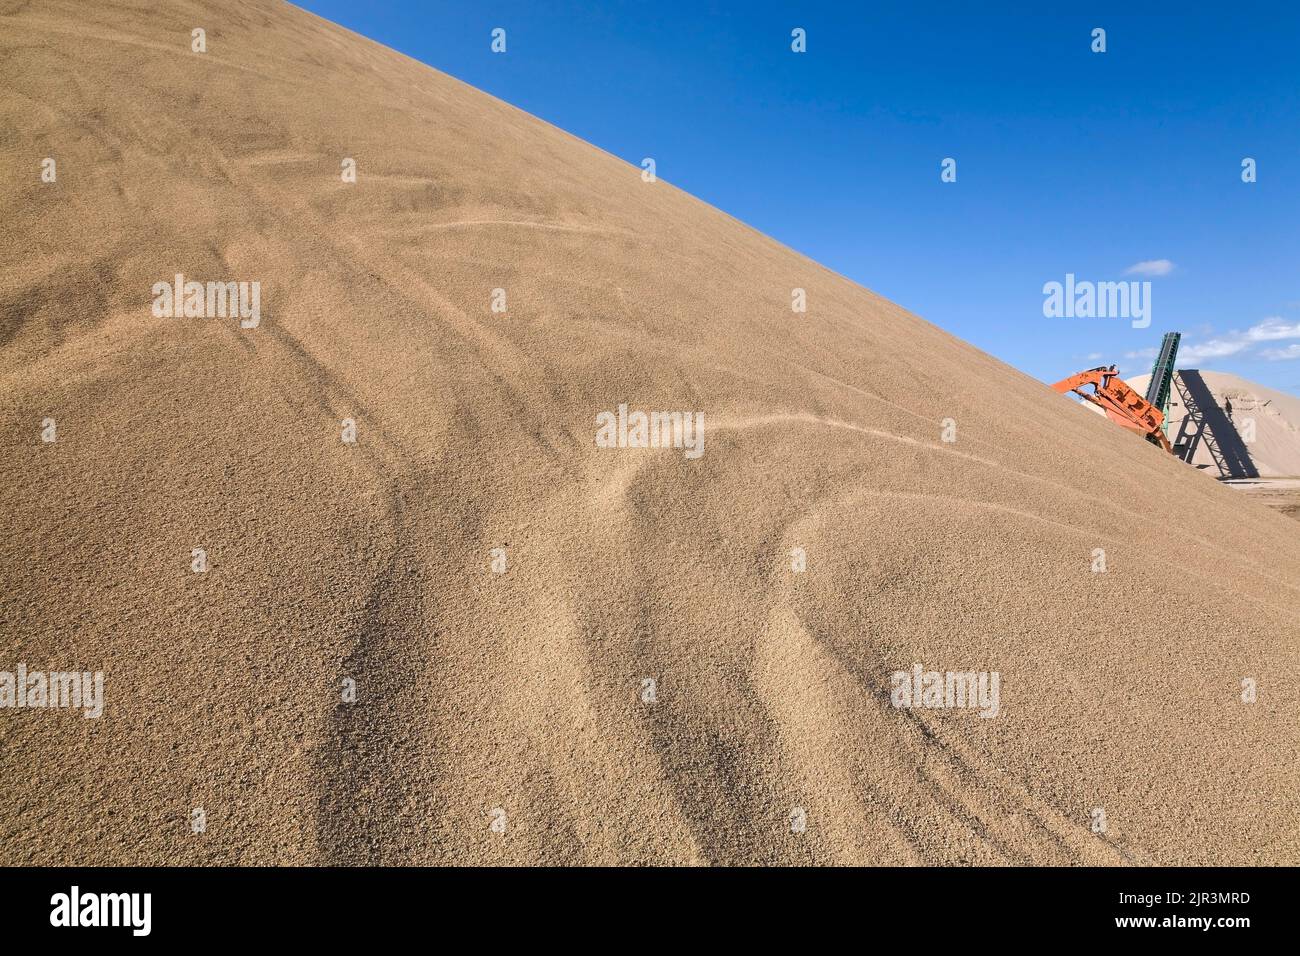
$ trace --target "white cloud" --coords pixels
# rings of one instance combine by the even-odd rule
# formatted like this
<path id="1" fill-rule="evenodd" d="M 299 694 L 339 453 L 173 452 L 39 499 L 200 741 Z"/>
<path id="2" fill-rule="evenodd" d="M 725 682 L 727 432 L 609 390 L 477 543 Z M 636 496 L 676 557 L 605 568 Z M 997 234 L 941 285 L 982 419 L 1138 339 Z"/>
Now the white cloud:
<path id="1" fill-rule="evenodd" d="M 1253 341 L 1270 341 L 1290 339 L 1300 339 L 1300 322 L 1288 323 L 1279 317 L 1269 317 L 1249 329 L 1246 334 Z"/>
<path id="2" fill-rule="evenodd" d="M 1214 358 L 1222 358 L 1238 354 L 1248 348 L 1251 343 L 1243 339 L 1233 338 L 1218 338 L 1180 348 L 1178 358 L 1178 365 L 1195 365 L 1204 360 Z"/>
<path id="3" fill-rule="evenodd" d="M 1261 357 L 1267 360 L 1272 361 L 1300 359 L 1300 343 L 1293 343 L 1282 349 L 1267 349 L 1260 352 Z"/>
<path id="4" fill-rule="evenodd" d="M 1222 358 L 1248 353 L 1270 360 L 1300 358 L 1300 342 L 1293 343 L 1285 348 L 1265 349 L 1256 353 L 1251 352 L 1260 343 L 1300 339 L 1300 322 L 1289 323 L 1278 317 L 1269 317 L 1243 331 L 1233 330 L 1221 336 L 1187 344 L 1180 348 L 1177 364 L 1182 367 L 1193 367 L 1205 360 Z"/>
<path id="5" fill-rule="evenodd" d="M 1135 274 L 1147 276 L 1166 276 L 1174 270 L 1174 263 L 1167 259 L 1139 261 L 1126 269 L 1124 274 Z"/>

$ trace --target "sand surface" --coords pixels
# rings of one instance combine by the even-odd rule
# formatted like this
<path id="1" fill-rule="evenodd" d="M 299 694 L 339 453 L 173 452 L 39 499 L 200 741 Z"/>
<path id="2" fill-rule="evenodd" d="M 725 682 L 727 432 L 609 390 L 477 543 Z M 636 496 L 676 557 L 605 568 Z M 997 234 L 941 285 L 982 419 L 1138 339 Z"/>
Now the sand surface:
<path id="1" fill-rule="evenodd" d="M 1285 515 L 1300 521 L 1300 479 L 1280 478 L 1261 478 L 1228 482 L 1231 487 L 1247 495 L 1253 500 L 1275 509 Z"/>
<path id="2" fill-rule="evenodd" d="M 424 66 L 280 2 L 0 2 L 3 209 L 0 261 L 0 666 L 103 671 L 107 704 L 99 720 L 51 709 L 0 709 L 0 863 L 1300 863 L 1300 538 L 1293 523 L 1065 401 L 1045 386 L 629 164 Z M 912 668 L 1000 673 L 1000 713 L 892 707 L 890 674 Z M 261 326 L 226 318 L 154 318 L 152 287 L 180 273 L 199 281 L 260 281 Z M 705 451 L 596 447 L 596 415 L 619 407 L 704 413 Z M 207 53 L 191 53 L 192 28 L 206 29 Z M 807 290 L 807 314 L 791 312 L 793 288 Z M 43 158 L 57 159 L 57 182 L 40 181 Z M 1257 680 L 1257 702 L 1241 702 L 1243 677 Z M 343 158 L 357 160 L 357 182 L 341 181 Z M 191 571 L 194 548 L 207 551 L 209 570 Z M 356 420 L 357 442 L 340 440 L 343 419 Z"/>

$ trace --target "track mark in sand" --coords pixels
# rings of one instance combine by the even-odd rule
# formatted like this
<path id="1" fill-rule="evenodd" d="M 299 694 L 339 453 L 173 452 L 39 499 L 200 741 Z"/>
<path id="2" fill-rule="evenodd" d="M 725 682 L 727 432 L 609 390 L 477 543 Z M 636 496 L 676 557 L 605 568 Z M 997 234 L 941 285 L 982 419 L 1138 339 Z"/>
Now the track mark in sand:
<path id="1" fill-rule="evenodd" d="M 723 417 L 720 422 L 709 422 L 709 431 L 743 430 L 793 422 L 847 430 L 966 460 L 1053 490 L 1090 502 L 1108 504 L 1102 500 L 1073 488 L 985 458 L 956 450 L 939 443 L 914 438 L 808 413 L 774 413 L 767 415 Z M 1076 533 L 1085 533 L 1084 529 L 1015 508 L 990 502 L 954 498 L 953 500 L 1021 516 Z M 1288 609 L 1276 607 L 1260 597 L 1233 591 L 1232 596 L 1242 597 L 1283 614 L 1289 613 Z M 1154 528 L 1159 527 L 1159 521 L 1151 516 L 1121 510 L 1126 517 Z M 1278 586 L 1300 593 L 1300 584 L 1264 575 Z M 633 476 L 620 471 L 606 480 L 612 482 L 618 481 L 625 488 Z M 1220 587 L 1215 579 L 1190 569 L 1184 569 L 1189 573 L 1201 578 L 1209 588 Z M 1100 544 L 1108 544 L 1112 540 L 1089 529 L 1085 531 Z M 645 462 L 641 459 L 623 467 L 634 471 Z M 1206 547 L 1213 547 L 1215 543 L 1204 539 L 1191 539 Z M 1152 555 L 1150 559 L 1152 566 L 1160 564 L 1164 557 Z M 916 499 L 935 500 L 937 496 L 912 494 Z M 1251 572 L 1258 575 L 1264 573 L 1252 565 Z M 908 493 L 890 492 L 905 498 Z"/>
<path id="2" fill-rule="evenodd" d="M 874 721 L 883 728 L 879 735 L 897 742 L 889 754 L 910 755 L 918 786 L 914 794 L 931 802 L 937 812 L 956 822 L 958 833 L 966 831 L 997 852 L 1003 860 L 1014 863 L 1053 862 L 1041 851 L 1051 851 L 1074 863 L 1113 864 L 1137 862 L 1127 852 L 1107 841 L 1098 841 L 1086 825 L 1032 794 L 1027 787 L 1007 777 L 987 754 L 979 754 L 929 724 L 919 711 L 894 708 L 884 681 L 872 678 L 889 672 L 882 655 L 865 643 L 863 654 L 850 657 L 812 623 L 799 616 L 794 595 L 795 582 L 788 574 L 777 577 L 773 571 L 769 578 L 775 595 L 769 617 L 774 632 L 779 632 L 782 618 L 787 619 L 796 636 L 829 657 L 837 671 L 847 675 L 858 688 L 859 697 L 873 705 Z M 780 551 L 815 536 L 798 530 L 811 519 L 809 515 L 789 523 L 782 534 Z M 898 825 L 909 834 L 919 852 L 931 841 L 924 839 L 911 820 L 922 817 L 903 811 Z M 1025 823 L 1041 838 L 1033 845 L 1039 852 L 1026 854 L 1015 849 L 1025 836 Z M 864 495 L 891 496 L 858 488 L 841 496 L 835 507 L 847 507 L 849 501 Z M 910 495 L 918 499 L 931 500 L 928 496 Z"/>
<path id="3" fill-rule="evenodd" d="M 46 32 L 74 36 L 79 44 L 84 43 L 89 39 L 115 43 L 152 51 L 173 58 L 193 59 L 189 42 L 179 42 L 175 44 L 151 41 L 134 36 L 104 30 L 89 31 L 80 26 L 75 30 L 65 28 L 48 18 L 25 17 L 17 23 L 32 30 L 42 30 Z M 282 85 L 282 78 L 264 72 L 211 53 L 203 54 L 205 64 L 216 64 L 223 68 L 235 69 L 256 75 L 276 85 Z"/>
<path id="4" fill-rule="evenodd" d="M 539 624 L 545 640 L 524 639 L 502 647 L 502 659 L 475 683 L 490 689 L 494 704 L 474 722 L 477 736 L 500 739 L 529 737 L 523 764 L 502 761 L 492 772 L 500 781 L 542 779 L 546 790 L 515 789 L 514 798 L 534 815 L 544 810 L 550 841 L 568 842 L 570 862 L 591 863 L 617 861 L 624 852 L 643 862 L 681 858 L 681 837 L 689 833 L 688 861 L 704 858 L 677 793 L 654 788 L 652 781 L 663 778 L 660 749 L 643 713 L 611 704 L 628 685 L 617 651 L 601 642 L 602 625 L 583 619 L 583 611 L 573 599 L 550 600 L 533 598 L 521 613 Z M 641 826 L 645 806 L 653 806 L 670 837 Z"/>
<path id="5" fill-rule="evenodd" d="M 316 827 L 317 850 L 324 864 L 358 864 L 419 859 L 426 848 L 402 844 L 418 838 L 419 828 L 409 825 L 411 819 L 431 820 L 435 815 L 430 804 L 436 795 L 417 788 L 424 763 L 423 740 L 413 732 L 408 710 L 419 698 L 418 683 L 427 672 L 425 647 L 429 642 L 415 623 L 423 620 L 424 593 L 429 590 L 423 576 L 404 564 L 415 551 L 415 532 L 405 513 L 396 478 L 389 482 L 386 509 L 393 539 L 352 632 L 353 649 L 340 667 L 340 676 L 356 680 L 357 700 L 353 703 L 335 702 L 316 769 L 319 778 Z"/>
<path id="6" fill-rule="evenodd" d="M 851 780 L 850 792 L 872 794 L 870 822 L 893 829 L 920 862 L 954 862 L 935 853 L 951 852 L 953 839 L 971 836 L 1001 861 L 1020 864 L 1067 861 L 1112 864 L 1136 861 L 1115 845 L 1095 839 L 1084 824 L 1038 798 L 975 752 L 930 725 L 915 711 L 894 709 L 884 685 L 870 676 L 887 671 L 882 656 L 868 648 L 863 659 L 852 659 L 798 615 L 793 594 L 794 582 L 787 576 L 772 583 L 776 594 L 769 611 L 769 626 L 759 639 L 753 679 L 779 728 L 784 749 L 807 776 L 818 774 L 827 781 Z M 825 741 L 864 735 L 875 756 L 864 751 L 859 758 L 828 770 L 800 759 L 800 753 L 826 754 Z M 857 692 L 837 695 L 825 689 L 846 682 Z M 786 531 L 786 542 L 807 537 L 792 533 L 802 522 L 793 522 Z M 910 778 L 916 781 L 899 794 L 897 784 Z M 922 830 L 916 820 L 928 820 L 932 825 Z M 1028 852 L 1016 848 L 1030 837 Z M 780 675 L 775 685 L 766 675 Z M 916 812 L 917 803 L 930 812 Z"/>
<path id="7" fill-rule="evenodd" d="M 321 863 L 354 864 L 421 859 L 428 853 L 427 838 L 415 822 L 435 819 L 437 794 L 424 784 L 429 779 L 427 742 L 413 728 L 410 711 L 420 705 L 419 682 L 430 672 L 431 636 L 419 626 L 426 620 L 426 595 L 433 593 L 428 570 L 417 564 L 422 533 L 405 508 L 404 493 L 419 486 L 411 456 L 395 441 L 380 419 L 367 411 L 367 441 L 351 447 L 347 453 L 360 457 L 384 501 L 376 523 L 384 548 L 366 595 L 348 622 L 347 637 L 352 647 L 333 678 L 356 680 L 357 702 L 342 703 L 340 682 L 331 684 L 339 695 L 328 714 L 314 764 L 316 791 L 315 840 Z M 272 378 L 286 405 L 317 414 L 332 427 L 336 422 L 335 407 L 365 409 L 364 402 L 285 328 L 270 327 L 264 339 L 293 374 Z"/>
<path id="8" fill-rule="evenodd" d="M 998 463 L 932 443 L 882 430 L 869 428 L 844 421 L 816 416 L 809 413 L 775 413 L 767 416 L 723 417 L 720 421 L 710 420 L 705 423 L 707 432 L 744 430 L 792 422 L 844 429 L 939 453 L 952 455 L 990 467 L 1006 470 Z M 619 501 L 638 471 L 651 461 L 650 456 L 634 456 L 613 471 L 605 471 L 595 493 L 607 504 Z"/>
<path id="9" fill-rule="evenodd" d="M 536 421 L 536 408 L 546 406 L 552 399 L 549 367 L 540 364 L 540 359 L 487 322 L 478 320 L 451 300 L 419 271 L 402 265 L 393 259 L 381 270 L 373 264 L 361 241 L 353 238 L 347 238 L 335 245 L 351 259 L 364 266 L 388 289 L 418 310 L 436 316 L 479 357 L 482 365 L 499 385 L 502 398 L 510 402 L 518 422 Z"/>
<path id="10" fill-rule="evenodd" d="M 294 164 L 308 165 L 321 162 L 323 156 L 297 151 L 264 151 L 243 155 L 225 156 L 226 163 L 251 167 Z"/>
<path id="11" fill-rule="evenodd" d="M 623 235 L 634 238 L 635 233 L 625 230 L 605 229 L 591 226 L 523 220 L 489 219 L 474 219 L 422 224 L 403 231 L 406 234 L 420 234 L 428 232 L 499 226 L 597 236 Z"/>
<path id="12" fill-rule="evenodd" d="M 801 792 L 812 814 L 826 806 L 849 807 L 819 819 L 818 828 L 833 835 L 828 845 L 848 849 L 852 855 L 815 862 L 922 864 L 925 860 L 923 840 L 879 777 L 880 755 L 856 745 L 854 734 L 862 732 L 862 709 L 856 684 L 837 660 L 801 625 L 785 597 L 779 595 L 771 605 L 766 628 L 757 635 L 750 678 L 759 702 L 770 717 L 775 741 L 773 749 L 797 792 Z M 869 734 L 870 747 L 888 739 L 888 733 Z M 880 746 L 886 761 L 893 757 L 892 747 Z"/>
<path id="13" fill-rule="evenodd" d="M 720 422 L 710 421 L 709 430 L 741 430 L 791 422 L 801 423 L 848 430 L 907 445 L 960 458 L 1005 471 L 1009 470 L 997 462 L 948 447 L 941 444 L 864 426 L 841 420 L 805 413 L 774 413 L 767 415 L 724 417 Z"/>
<path id="14" fill-rule="evenodd" d="M 870 862 L 950 863 L 939 848 L 951 848 L 956 840 L 972 838 L 997 860 L 1016 863 L 1026 862 L 986 821 L 991 811 L 973 796 L 980 782 L 969 766 L 932 767 L 948 753 L 931 745 L 938 741 L 900 718 L 830 642 L 820 639 L 798 617 L 784 595 L 789 586 L 781 586 L 782 595 L 772 604 L 768 627 L 757 644 L 755 677 L 764 688 L 763 699 L 781 729 L 782 748 L 800 765 L 803 776 L 855 795 L 866 794 L 869 800 L 862 804 L 862 817 L 841 842 L 878 853 L 890 846 L 880 840 L 882 832 L 894 836 L 893 858 L 872 857 Z M 849 754 L 847 764 L 826 767 L 824 757 L 833 750 L 825 742 L 856 737 L 863 751 Z M 946 778 L 963 776 L 972 793 L 963 796 Z M 781 684 L 763 685 L 764 672 L 779 672 Z M 811 668 L 817 668 L 791 690 L 788 681 Z M 854 690 L 828 694 L 823 688 L 846 683 Z M 800 753 L 817 753 L 817 761 L 800 760 Z M 807 714 L 818 715 L 810 727 Z"/>

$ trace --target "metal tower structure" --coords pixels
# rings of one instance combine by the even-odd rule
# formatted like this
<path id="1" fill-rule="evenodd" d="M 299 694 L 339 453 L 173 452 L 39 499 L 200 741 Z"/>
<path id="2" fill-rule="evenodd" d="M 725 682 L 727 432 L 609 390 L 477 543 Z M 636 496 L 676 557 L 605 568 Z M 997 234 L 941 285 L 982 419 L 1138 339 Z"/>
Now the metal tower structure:
<path id="1" fill-rule="evenodd" d="M 1168 408 L 1175 367 L 1175 361 L 1181 337 L 1180 332 L 1169 332 L 1164 335 L 1160 351 L 1153 367 L 1145 398 L 1148 403 L 1159 409 L 1164 418 L 1162 428 L 1166 436 L 1168 435 Z"/>

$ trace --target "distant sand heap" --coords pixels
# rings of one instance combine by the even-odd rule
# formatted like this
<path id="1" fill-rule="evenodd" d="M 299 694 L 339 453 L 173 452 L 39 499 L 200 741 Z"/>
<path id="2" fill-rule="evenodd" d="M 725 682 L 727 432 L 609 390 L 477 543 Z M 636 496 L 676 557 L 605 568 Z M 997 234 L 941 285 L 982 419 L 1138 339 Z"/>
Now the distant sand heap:
<path id="1" fill-rule="evenodd" d="M 0 3 L 3 214 L 0 254 L 0 672 L 103 674 L 101 717 L 62 707 L 0 708 L 0 863 L 529 863 L 1300 864 L 1300 538 L 1294 524 L 1103 420 L 1079 414 L 1049 388 L 634 166 L 447 76 L 279 1 Z M 608 423 L 622 407 L 659 416 L 656 440 Z M 908 695 L 893 699 L 894 674 L 920 675 Z"/>
<path id="2" fill-rule="evenodd" d="M 1300 477 L 1300 398 L 1272 390 L 1228 373 L 1185 369 L 1177 371 L 1170 401 L 1168 432 L 1170 441 L 1187 444 L 1186 461 L 1218 478 Z M 1126 381 L 1144 394 L 1150 379 L 1149 373 Z"/>

